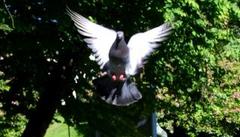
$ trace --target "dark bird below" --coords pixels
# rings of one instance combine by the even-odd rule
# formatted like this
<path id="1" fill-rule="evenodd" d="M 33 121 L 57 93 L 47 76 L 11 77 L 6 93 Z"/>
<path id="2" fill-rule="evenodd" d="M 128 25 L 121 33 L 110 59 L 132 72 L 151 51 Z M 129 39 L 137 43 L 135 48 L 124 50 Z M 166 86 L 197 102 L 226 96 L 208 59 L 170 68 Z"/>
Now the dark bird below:
<path id="1" fill-rule="evenodd" d="M 115 31 L 111 29 L 106 28 L 102 26 L 92 22 L 79 14 L 67 8 L 67 12 L 73 21 L 78 31 L 81 35 L 85 36 L 84 40 L 87 44 L 87 45 L 93 52 L 97 62 L 102 70 L 107 72 L 107 75 L 94 80 L 93 82 L 100 97 L 108 103 L 114 105 L 125 106 L 133 103 L 137 101 L 142 98 L 141 94 L 134 83 L 129 80 L 129 76 L 134 76 L 138 71 L 146 62 L 146 58 L 160 45 L 159 43 L 167 39 L 167 37 L 171 32 L 171 26 L 167 23 L 164 24 L 152 29 L 145 32 L 134 34 L 130 39 L 128 43 L 125 42 L 124 35 L 123 31 Z"/>

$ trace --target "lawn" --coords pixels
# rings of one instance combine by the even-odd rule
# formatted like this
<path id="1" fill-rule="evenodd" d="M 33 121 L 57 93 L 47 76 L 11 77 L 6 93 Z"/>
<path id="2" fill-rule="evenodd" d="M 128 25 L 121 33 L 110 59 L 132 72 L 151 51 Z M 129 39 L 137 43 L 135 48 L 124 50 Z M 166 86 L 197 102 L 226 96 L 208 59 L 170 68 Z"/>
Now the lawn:
<path id="1" fill-rule="evenodd" d="M 83 135 L 77 133 L 77 131 L 72 127 L 70 127 L 70 136 L 69 136 L 68 125 L 62 122 L 56 123 L 58 122 L 53 122 L 55 123 L 51 124 L 46 133 L 45 137 L 79 137 L 83 137 Z"/>

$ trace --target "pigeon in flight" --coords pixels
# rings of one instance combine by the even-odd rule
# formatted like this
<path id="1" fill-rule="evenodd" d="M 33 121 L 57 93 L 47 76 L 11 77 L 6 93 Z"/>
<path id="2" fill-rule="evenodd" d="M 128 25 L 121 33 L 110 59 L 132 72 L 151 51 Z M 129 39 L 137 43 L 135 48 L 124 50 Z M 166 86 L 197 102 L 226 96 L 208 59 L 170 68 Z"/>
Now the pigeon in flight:
<path id="1" fill-rule="evenodd" d="M 84 40 L 89 48 L 91 49 L 96 58 L 97 63 L 99 64 L 101 69 L 107 73 L 107 75 L 93 81 L 94 85 L 101 94 L 101 98 L 107 102 L 114 105 L 125 106 L 133 103 L 137 101 L 143 97 L 136 87 L 129 79 L 130 76 L 134 76 L 138 71 L 144 64 L 146 59 L 159 45 L 159 43 L 167 39 L 167 37 L 171 32 L 171 26 L 167 23 L 147 31 L 133 35 L 127 43 L 125 42 L 124 35 L 123 31 L 115 31 L 102 26 L 92 22 L 86 18 L 79 14 L 67 8 L 67 13 L 71 18 L 76 26 L 78 31 L 81 35 L 85 37 Z"/>

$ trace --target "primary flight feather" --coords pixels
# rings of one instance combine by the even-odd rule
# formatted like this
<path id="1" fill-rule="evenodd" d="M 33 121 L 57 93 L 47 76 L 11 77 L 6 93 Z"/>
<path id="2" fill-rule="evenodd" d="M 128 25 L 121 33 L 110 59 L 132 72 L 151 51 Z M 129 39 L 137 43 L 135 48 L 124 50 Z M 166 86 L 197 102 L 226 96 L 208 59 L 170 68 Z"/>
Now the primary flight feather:
<path id="1" fill-rule="evenodd" d="M 99 25 L 92 22 L 87 19 L 79 14 L 69 9 L 67 10 L 68 14 L 74 22 L 74 23 L 77 28 L 79 33 L 87 38 L 84 39 L 84 40 L 87 44 L 88 47 L 91 48 L 97 58 L 98 63 L 103 69 L 104 64 L 106 64 L 109 60 L 108 53 L 111 47 L 117 36 L 117 33 L 113 30 L 111 30 Z"/>

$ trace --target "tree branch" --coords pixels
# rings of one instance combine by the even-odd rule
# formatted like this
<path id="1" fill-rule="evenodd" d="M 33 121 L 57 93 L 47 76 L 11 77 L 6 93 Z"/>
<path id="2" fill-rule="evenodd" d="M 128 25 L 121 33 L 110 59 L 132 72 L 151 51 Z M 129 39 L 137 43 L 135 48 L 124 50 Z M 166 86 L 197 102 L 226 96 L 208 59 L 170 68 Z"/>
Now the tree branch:
<path id="1" fill-rule="evenodd" d="M 13 16 L 9 10 L 6 4 L 6 0 L 3 0 L 3 3 L 5 8 L 7 12 L 10 17 L 12 26 L 12 28 L 15 28 L 15 25 L 14 21 Z"/>

